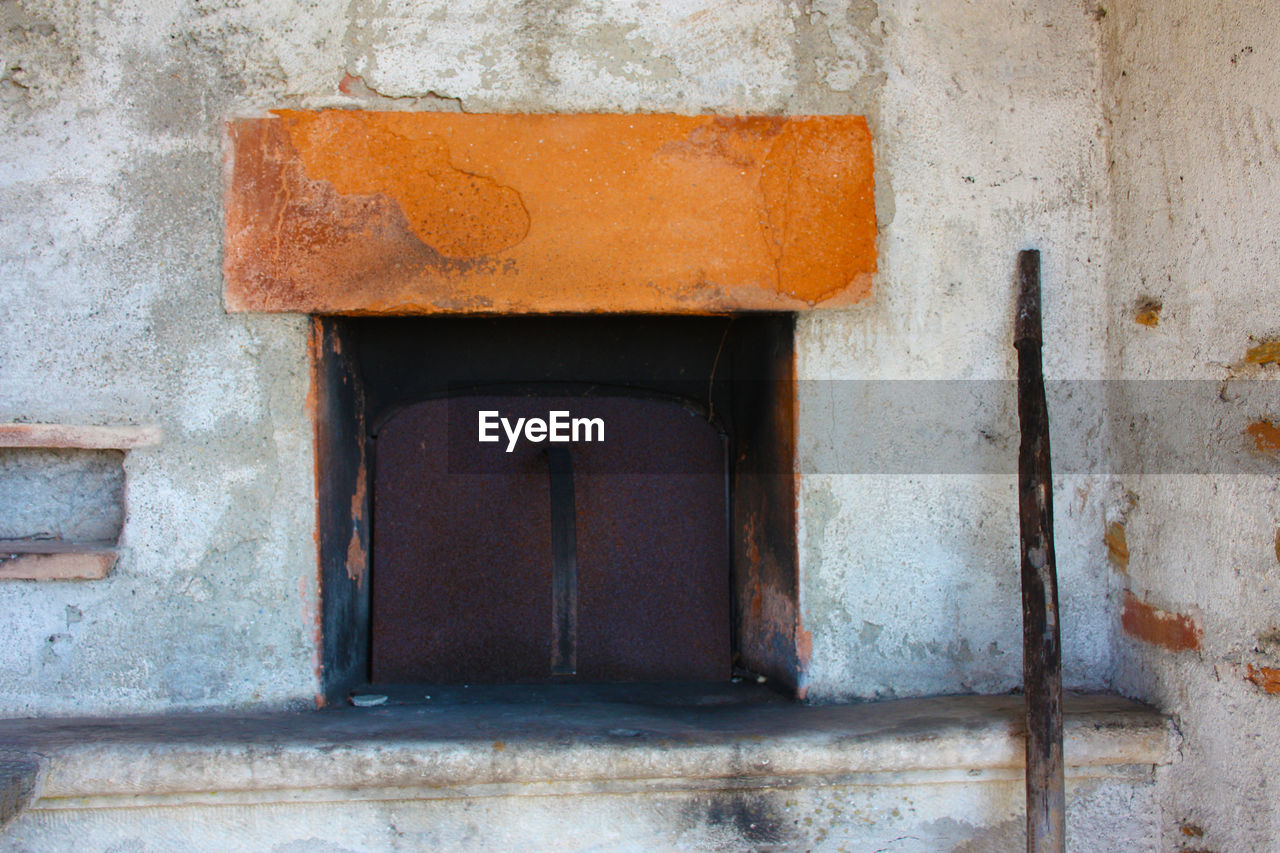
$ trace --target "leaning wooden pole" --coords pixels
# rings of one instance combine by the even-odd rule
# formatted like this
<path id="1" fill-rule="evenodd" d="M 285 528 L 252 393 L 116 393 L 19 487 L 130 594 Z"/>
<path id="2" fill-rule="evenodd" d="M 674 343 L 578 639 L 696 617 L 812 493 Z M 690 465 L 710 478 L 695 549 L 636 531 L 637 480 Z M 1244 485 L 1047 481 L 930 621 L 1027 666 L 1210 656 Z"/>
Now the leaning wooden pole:
<path id="1" fill-rule="evenodd" d="M 1019 498 L 1026 718 L 1027 853 L 1061 853 L 1065 848 L 1065 803 L 1062 722 L 1061 657 L 1055 551 L 1053 540 L 1052 482 L 1048 417 L 1042 369 L 1042 344 L 1039 251 L 1021 251 L 1018 262 L 1019 291 L 1015 324 L 1015 347 L 1018 353 L 1018 406 L 1021 435 L 1019 458 Z"/>

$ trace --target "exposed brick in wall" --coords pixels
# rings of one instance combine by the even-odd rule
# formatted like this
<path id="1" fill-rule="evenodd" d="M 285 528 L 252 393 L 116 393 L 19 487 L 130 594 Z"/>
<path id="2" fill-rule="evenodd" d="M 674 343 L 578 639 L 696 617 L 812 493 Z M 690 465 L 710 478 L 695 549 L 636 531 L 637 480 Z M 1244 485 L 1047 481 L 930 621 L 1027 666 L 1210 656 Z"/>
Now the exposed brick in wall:
<path id="1" fill-rule="evenodd" d="M 1280 669 L 1264 666 L 1256 666 L 1247 664 L 1245 678 L 1268 694 L 1280 694 Z"/>
<path id="2" fill-rule="evenodd" d="M 1127 572 L 1130 556 L 1127 540 L 1125 524 L 1118 522 L 1112 522 L 1107 525 L 1104 537 L 1104 541 L 1108 550 L 1108 556 L 1113 566 L 1123 572 Z"/>
<path id="3" fill-rule="evenodd" d="M 1280 341 L 1268 341 L 1247 349 L 1245 361 L 1252 364 L 1264 364 L 1280 362 Z"/>
<path id="4" fill-rule="evenodd" d="M 1266 455 L 1274 456 L 1280 452 L 1280 427 L 1267 420 L 1262 420 L 1249 425 L 1245 431 L 1252 439 L 1257 450 Z"/>
<path id="5" fill-rule="evenodd" d="M 1124 631 L 1132 637 L 1174 652 L 1200 649 L 1203 633 L 1202 629 L 1192 617 L 1159 609 L 1141 600 L 1126 590 L 1121 621 Z"/>

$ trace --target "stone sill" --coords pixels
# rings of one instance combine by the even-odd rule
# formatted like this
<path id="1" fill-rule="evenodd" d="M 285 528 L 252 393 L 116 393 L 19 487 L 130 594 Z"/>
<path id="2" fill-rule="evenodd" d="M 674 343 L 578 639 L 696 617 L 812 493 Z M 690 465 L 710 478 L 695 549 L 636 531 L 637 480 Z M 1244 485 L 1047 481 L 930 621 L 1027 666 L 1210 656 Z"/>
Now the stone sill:
<path id="1" fill-rule="evenodd" d="M 118 557 L 117 542 L 0 540 L 0 580 L 48 581 L 53 580 L 99 580 L 108 576 Z M 0 423 L 0 448 L 83 450 L 116 450 L 125 451 L 157 444 L 161 437 L 160 428 L 152 426 L 94 426 L 64 424 Z"/>
<path id="2" fill-rule="evenodd" d="M 41 782 L 33 809 L 48 809 L 420 799 L 859 785 L 1005 782 L 1022 777 L 1021 696 L 956 696 L 851 705 L 745 704 L 693 707 L 663 707 L 638 703 L 528 704 L 390 706 L 272 714 L 59 719 L 0 720 L 0 751 L 39 757 Z M 1171 731 L 1165 718 L 1141 705 L 1111 696 L 1069 696 L 1066 703 L 1065 746 L 1068 779 L 1107 777 L 1142 780 L 1171 760 Z"/>
<path id="3" fill-rule="evenodd" d="M 112 542 L 50 542 L 10 541 L 0 540 L 0 580 L 96 580 L 106 578 L 119 556 Z"/>
<path id="4" fill-rule="evenodd" d="M 128 450 L 157 444 L 162 436 L 158 427 L 126 426 L 89 426 L 62 424 L 44 424 L 10 423 L 0 425 L 0 448 L 41 448 L 107 450 Z"/>

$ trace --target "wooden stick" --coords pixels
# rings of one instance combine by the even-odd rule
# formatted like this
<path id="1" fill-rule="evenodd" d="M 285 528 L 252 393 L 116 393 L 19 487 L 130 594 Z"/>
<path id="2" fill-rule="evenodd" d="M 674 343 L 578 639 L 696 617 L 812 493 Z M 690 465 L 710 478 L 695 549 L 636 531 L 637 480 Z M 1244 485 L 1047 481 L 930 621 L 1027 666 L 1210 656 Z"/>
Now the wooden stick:
<path id="1" fill-rule="evenodd" d="M 1018 353 L 1018 404 L 1021 438 L 1019 457 L 1019 492 L 1026 718 L 1026 771 L 1027 853 L 1061 853 L 1065 848 L 1065 803 L 1062 722 L 1061 655 L 1055 553 L 1053 539 L 1052 483 L 1048 414 L 1043 380 L 1039 251 L 1029 249 L 1019 254 L 1018 269 L 1019 286 L 1014 343 Z"/>

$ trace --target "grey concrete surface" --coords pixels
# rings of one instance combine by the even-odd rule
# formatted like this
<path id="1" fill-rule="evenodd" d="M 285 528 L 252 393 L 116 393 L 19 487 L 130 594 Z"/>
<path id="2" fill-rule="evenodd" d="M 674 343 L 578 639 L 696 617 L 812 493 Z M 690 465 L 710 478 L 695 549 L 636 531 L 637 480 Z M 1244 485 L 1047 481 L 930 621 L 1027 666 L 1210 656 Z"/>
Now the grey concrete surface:
<path id="1" fill-rule="evenodd" d="M 1169 380 L 1195 378 L 1216 392 L 1193 401 L 1186 422 L 1233 424 L 1222 438 L 1206 429 L 1196 432 L 1217 451 L 1258 465 L 1256 472 L 1124 477 L 1117 484 L 1127 499 L 1112 514 L 1125 527 L 1131 560 L 1121 581 L 1134 595 L 1167 612 L 1185 614 L 1204 632 L 1200 650 L 1177 652 L 1128 636 L 1116 651 L 1116 688 L 1156 703 L 1176 717 L 1184 737 L 1183 758 L 1162 777 L 1163 843 L 1168 850 L 1188 846 L 1212 850 L 1275 850 L 1280 841 L 1280 797 L 1276 782 L 1280 751 L 1280 697 L 1258 673 L 1280 671 L 1280 550 L 1280 461 L 1260 451 L 1235 418 L 1280 423 L 1280 407 L 1260 399 L 1253 386 L 1278 387 L 1280 364 L 1248 362 L 1249 350 L 1280 337 L 1280 312 L 1275 283 L 1280 277 L 1280 63 L 1280 19 L 1273 4 L 1262 2 L 1124 2 L 1110 4 L 1103 22 L 1106 108 L 1111 124 L 1113 222 L 1108 277 L 1109 357 L 1113 374 L 1155 388 Z M 1125 393 L 1112 401 L 1116 430 L 1126 429 L 1144 401 Z M 1129 441 L 1131 459 L 1150 452 L 1156 426 L 1139 422 Z M 1134 322 L 1139 304 L 1161 304 L 1157 326 Z"/>
<path id="2" fill-rule="evenodd" d="M 31 805 L 38 795 L 42 768 L 39 759 L 31 753 L 20 750 L 0 747 L 0 833 Z"/>
<path id="3" fill-rule="evenodd" d="M 123 499 L 124 487 L 123 455 L 120 451 L 22 448 L 0 448 L 0 539 L 74 541 L 116 541 L 123 523 L 124 509 Z"/>

